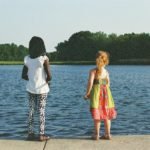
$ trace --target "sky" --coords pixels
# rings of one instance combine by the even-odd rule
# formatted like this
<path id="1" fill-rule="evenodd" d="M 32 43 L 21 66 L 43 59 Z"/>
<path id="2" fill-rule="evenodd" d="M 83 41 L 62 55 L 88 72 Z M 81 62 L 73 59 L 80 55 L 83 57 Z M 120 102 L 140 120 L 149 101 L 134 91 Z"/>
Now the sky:
<path id="1" fill-rule="evenodd" d="M 150 0 L 0 0 L 0 44 L 10 43 L 14 43 L 18 45 L 23 45 L 27 47 L 30 40 L 32 36 L 39 36 L 44 40 L 47 51 L 50 52 L 57 50 L 55 48 L 58 43 L 68 40 L 71 35 L 77 32 L 82 31 L 98 32 L 101 31 L 107 34 L 115 33 L 118 35 L 126 33 L 144 33 L 142 32 L 149 33 L 150 31 Z"/>

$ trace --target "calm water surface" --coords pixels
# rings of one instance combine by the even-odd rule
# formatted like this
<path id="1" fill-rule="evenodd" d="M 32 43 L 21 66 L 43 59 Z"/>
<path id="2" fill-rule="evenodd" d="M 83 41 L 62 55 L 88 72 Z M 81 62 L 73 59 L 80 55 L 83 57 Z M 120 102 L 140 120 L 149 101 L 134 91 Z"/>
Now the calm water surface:
<path id="1" fill-rule="evenodd" d="M 46 134 L 47 134 L 53 137 L 67 137 L 90 136 L 92 133 L 93 128 L 93 124 L 89 110 L 89 101 L 83 100 L 83 96 L 86 90 L 87 81 L 88 75 L 89 70 L 95 66 L 71 66 L 67 65 L 61 66 L 57 65 L 53 65 L 51 68 L 53 78 L 51 82 L 51 91 L 48 96 L 46 111 Z M 115 135 L 140 134 L 150 134 L 150 66 L 108 66 L 107 68 L 110 74 L 111 84 L 111 88 L 112 92 L 115 102 L 118 113 L 117 119 L 112 121 L 112 127 L 111 132 Z M 26 81 L 21 80 L 21 76 L 22 66 L 11 66 L 0 66 L 0 138 L 11 139 L 25 139 L 27 135 L 27 125 L 28 107 L 28 103 L 27 94 L 25 90 Z M 105 131 L 102 123 L 101 133 Z M 38 128 L 38 123 L 36 123 L 36 128 Z"/>

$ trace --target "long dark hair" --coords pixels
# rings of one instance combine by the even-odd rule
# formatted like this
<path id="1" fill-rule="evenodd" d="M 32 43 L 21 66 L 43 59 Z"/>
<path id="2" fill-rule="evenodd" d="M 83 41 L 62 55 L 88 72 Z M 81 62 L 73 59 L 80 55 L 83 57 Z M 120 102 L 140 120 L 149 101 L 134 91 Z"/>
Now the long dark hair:
<path id="1" fill-rule="evenodd" d="M 29 43 L 29 54 L 31 58 L 35 58 L 41 56 L 46 55 L 46 51 L 44 42 L 42 38 L 34 36 L 35 37 L 32 37 Z"/>

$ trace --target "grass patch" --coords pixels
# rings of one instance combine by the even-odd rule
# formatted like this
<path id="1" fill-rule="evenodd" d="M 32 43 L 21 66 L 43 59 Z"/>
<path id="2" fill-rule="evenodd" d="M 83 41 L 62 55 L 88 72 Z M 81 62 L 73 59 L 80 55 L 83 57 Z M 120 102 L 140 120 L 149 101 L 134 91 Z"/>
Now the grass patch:
<path id="1" fill-rule="evenodd" d="M 150 63 L 150 59 L 121 59 L 117 61 L 117 64 L 123 65 L 121 64 L 132 65 L 149 65 Z"/>
<path id="2" fill-rule="evenodd" d="M 0 61 L 0 65 L 23 65 L 23 61 Z"/>
<path id="3" fill-rule="evenodd" d="M 150 59 L 121 59 L 119 60 L 115 61 L 117 62 L 110 62 L 110 64 L 115 65 L 150 65 Z M 95 61 L 53 61 L 49 63 L 51 64 L 49 65 L 95 65 Z M 0 65 L 23 65 L 23 61 L 0 61 Z"/>
<path id="4" fill-rule="evenodd" d="M 96 63 L 93 61 L 53 61 L 49 63 L 52 65 L 91 65 Z M 23 61 L 0 61 L 0 65 L 23 65 Z"/>
<path id="5" fill-rule="evenodd" d="M 50 63 L 50 64 L 55 65 L 92 65 L 96 63 L 93 61 L 53 61 L 51 62 Z"/>

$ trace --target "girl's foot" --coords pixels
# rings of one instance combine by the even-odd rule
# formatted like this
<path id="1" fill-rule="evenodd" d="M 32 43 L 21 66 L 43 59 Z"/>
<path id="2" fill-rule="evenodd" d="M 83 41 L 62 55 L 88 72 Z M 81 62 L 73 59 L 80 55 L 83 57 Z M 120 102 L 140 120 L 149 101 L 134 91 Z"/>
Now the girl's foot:
<path id="1" fill-rule="evenodd" d="M 109 140 L 111 140 L 111 135 L 104 135 L 100 137 L 100 139 Z"/>
<path id="2" fill-rule="evenodd" d="M 28 135 L 27 140 L 31 141 L 34 140 L 35 140 L 35 134 L 33 133 L 29 134 Z"/>
<path id="3" fill-rule="evenodd" d="M 92 138 L 94 140 L 99 140 L 99 135 L 92 135 L 91 139 Z"/>
<path id="4" fill-rule="evenodd" d="M 50 139 L 50 137 L 45 135 L 40 135 L 39 140 L 40 141 L 45 141 Z"/>

